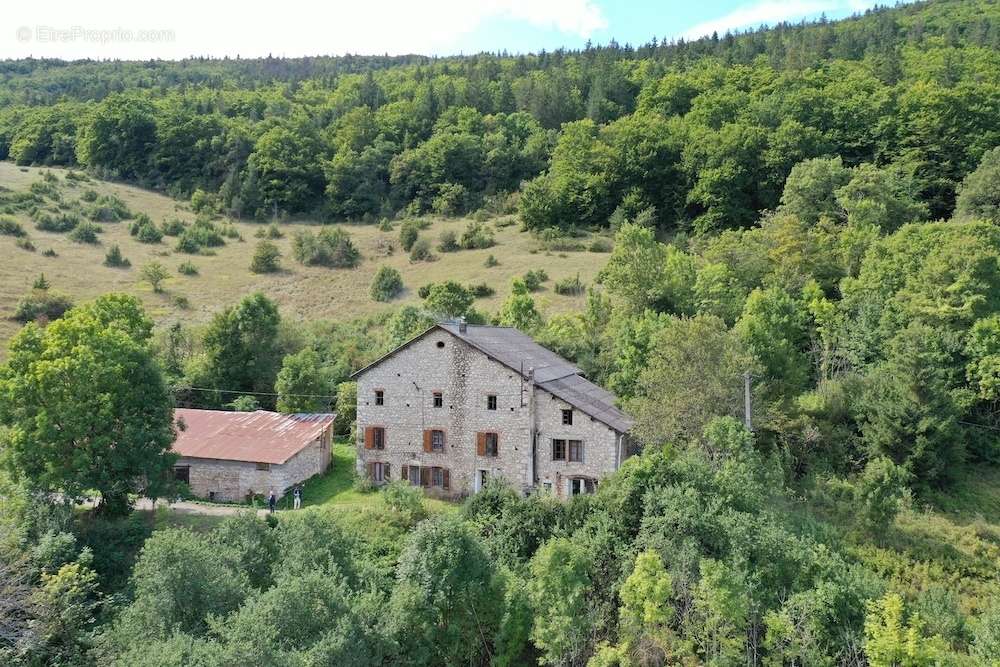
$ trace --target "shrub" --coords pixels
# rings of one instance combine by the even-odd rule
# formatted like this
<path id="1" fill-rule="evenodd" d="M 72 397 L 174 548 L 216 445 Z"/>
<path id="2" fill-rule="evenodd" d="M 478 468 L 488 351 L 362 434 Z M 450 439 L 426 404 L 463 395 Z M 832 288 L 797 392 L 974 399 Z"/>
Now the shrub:
<path id="1" fill-rule="evenodd" d="M 495 290 L 486 283 L 482 283 L 475 285 L 469 285 L 469 291 L 477 298 L 486 298 L 495 294 Z"/>
<path id="2" fill-rule="evenodd" d="M 276 245 L 266 240 L 258 241 L 250 266 L 250 271 L 254 273 L 273 273 L 280 270 L 280 262 L 281 254 Z"/>
<path id="3" fill-rule="evenodd" d="M 489 228 L 478 222 L 470 222 L 464 231 L 461 238 L 461 247 L 465 249 L 483 249 L 491 247 L 495 244 L 493 235 Z"/>
<path id="4" fill-rule="evenodd" d="M 34 252 L 36 248 L 32 241 L 27 237 L 21 237 L 16 239 L 16 245 L 17 247 L 30 252 Z"/>
<path id="5" fill-rule="evenodd" d="M 548 280 L 547 272 L 543 269 L 536 269 L 534 270 L 529 270 L 523 277 L 524 284 L 528 291 L 534 292 L 540 289 L 541 285 Z"/>
<path id="6" fill-rule="evenodd" d="M 242 240 L 242 236 L 236 226 L 231 222 L 226 222 L 219 227 L 219 233 L 226 238 L 237 240 Z"/>
<path id="7" fill-rule="evenodd" d="M 574 230 L 564 230 L 550 227 L 541 230 L 535 234 L 543 249 L 551 251 L 577 251 L 584 250 L 583 242 L 573 237 L 579 233 Z"/>
<path id="8" fill-rule="evenodd" d="M 7 217 L 0 217 L 0 235 L 4 235 L 18 237 L 22 237 L 26 235 L 26 232 L 20 224 L 11 218 Z"/>
<path id="9" fill-rule="evenodd" d="M 580 280 L 579 273 L 574 277 L 557 281 L 554 285 L 554 290 L 557 294 L 569 296 L 576 296 L 584 293 L 585 289 L 585 284 Z"/>
<path id="10" fill-rule="evenodd" d="M 56 257 L 58 256 L 56 252 L 53 248 L 49 248 L 42 252 L 42 256 L 49 257 Z"/>
<path id="11" fill-rule="evenodd" d="M 116 268 L 127 268 L 131 266 L 130 261 L 124 257 L 118 244 L 114 244 L 107 252 L 105 256 L 104 263 L 105 266 Z"/>
<path id="12" fill-rule="evenodd" d="M 183 275 L 190 276 L 194 276 L 199 274 L 199 270 L 197 266 L 193 263 L 189 261 L 185 261 L 178 266 L 178 272 Z"/>
<path id="13" fill-rule="evenodd" d="M 33 291 L 19 301 L 15 310 L 14 319 L 23 324 L 43 318 L 50 321 L 59 318 L 68 310 L 73 307 L 72 301 L 64 294 L 39 289 Z"/>
<path id="14" fill-rule="evenodd" d="M 99 226 L 89 222 L 84 221 L 79 224 L 69 233 L 68 238 L 73 241 L 79 243 L 95 244 L 99 243 L 97 234 L 102 231 Z"/>
<path id="15" fill-rule="evenodd" d="M 419 298 L 424 299 L 428 296 L 430 292 L 434 285 L 434 283 L 429 283 L 420 287 L 417 292 Z"/>
<path id="16" fill-rule="evenodd" d="M 455 232 L 451 230 L 446 230 L 441 233 L 437 247 L 440 252 L 453 252 L 460 249 Z"/>
<path id="17" fill-rule="evenodd" d="M 80 217 L 73 213 L 62 213 L 55 216 L 44 214 L 37 219 L 36 228 L 41 231 L 60 233 L 68 232 L 74 229 L 81 221 Z"/>
<path id="18" fill-rule="evenodd" d="M 90 179 L 85 173 L 79 172 L 73 170 L 69 170 L 65 176 L 66 181 L 88 182 Z"/>
<path id="19" fill-rule="evenodd" d="M 485 261 L 484 265 L 488 268 L 491 268 L 500 265 L 500 263 L 493 254 L 490 254 Z"/>
<path id="20" fill-rule="evenodd" d="M 50 285 L 49 281 L 45 278 L 44 273 L 41 273 L 35 280 L 33 283 L 33 289 L 40 290 L 45 290 L 49 289 Z"/>
<path id="21" fill-rule="evenodd" d="M 132 217 L 131 212 L 123 201 L 115 195 L 104 195 L 99 197 L 87 210 L 86 215 L 90 220 L 98 222 L 117 222 Z"/>
<path id="22" fill-rule="evenodd" d="M 613 249 L 613 244 L 611 240 L 603 237 L 595 237 L 588 246 L 588 251 L 596 253 L 610 253 Z"/>
<path id="23" fill-rule="evenodd" d="M 178 218 L 173 218 L 162 222 L 161 229 L 162 233 L 167 236 L 179 236 L 183 233 L 187 226 L 188 225 Z"/>
<path id="24" fill-rule="evenodd" d="M 96 201 L 98 197 L 98 193 L 92 189 L 87 189 L 82 193 L 80 198 L 82 201 L 90 203 Z"/>
<path id="25" fill-rule="evenodd" d="M 209 247 L 216 247 L 224 245 L 225 241 L 217 226 L 212 222 L 206 219 L 198 219 L 190 226 L 185 228 L 179 236 L 176 246 L 176 251 L 192 254 L 196 254 Z"/>
<path id="26" fill-rule="evenodd" d="M 190 302 L 188 298 L 183 295 L 175 295 L 172 300 L 175 307 L 182 310 L 186 310 L 190 309 Z"/>
<path id="27" fill-rule="evenodd" d="M 141 274 L 143 279 L 150 283 L 154 292 L 158 293 L 162 293 L 162 284 L 164 280 L 169 277 L 169 272 L 159 262 L 153 261 L 143 267 Z"/>
<path id="28" fill-rule="evenodd" d="M 410 250 L 410 262 L 427 261 L 432 261 L 434 257 L 431 251 L 430 242 L 426 239 L 420 238 L 413 245 Z"/>
<path id="29" fill-rule="evenodd" d="M 216 195 L 206 192 L 199 187 L 192 193 L 191 200 L 191 207 L 194 212 L 199 213 L 213 213 L 218 211 L 220 207 L 218 199 Z"/>
<path id="30" fill-rule="evenodd" d="M 399 271 L 391 267 L 382 265 L 377 271 L 371 286 L 370 291 L 371 296 L 375 301 L 384 302 L 388 302 L 398 295 L 403 290 L 403 284 L 402 277 Z"/>
<path id="31" fill-rule="evenodd" d="M 382 217 L 378 224 L 378 230 L 385 232 L 391 232 L 393 228 L 393 224 L 391 220 L 386 217 Z"/>
<path id="32" fill-rule="evenodd" d="M 424 517 L 423 492 L 400 479 L 385 486 L 382 492 L 382 500 L 390 509 L 402 515 L 409 522 L 418 521 Z"/>
<path id="33" fill-rule="evenodd" d="M 255 237 L 263 239 L 274 240 L 281 239 L 284 235 L 276 223 L 272 223 L 262 228 L 255 233 Z"/>
<path id="34" fill-rule="evenodd" d="M 305 265 L 313 266 L 317 265 L 338 268 L 349 268 L 355 266 L 360 258 L 360 254 L 353 244 L 348 233 L 339 227 L 323 228 L 316 235 L 304 230 L 297 233 L 293 240 L 293 254 L 296 260 Z"/>
<path id="35" fill-rule="evenodd" d="M 133 222 L 129 226 L 129 232 L 133 236 L 140 242 L 150 244 L 155 244 L 160 242 L 163 235 L 152 220 L 146 214 L 139 214 Z"/>
<path id="36" fill-rule="evenodd" d="M 407 220 L 400 226 L 400 243 L 403 250 L 409 252 L 417 241 L 419 234 L 419 224 L 413 220 Z"/>

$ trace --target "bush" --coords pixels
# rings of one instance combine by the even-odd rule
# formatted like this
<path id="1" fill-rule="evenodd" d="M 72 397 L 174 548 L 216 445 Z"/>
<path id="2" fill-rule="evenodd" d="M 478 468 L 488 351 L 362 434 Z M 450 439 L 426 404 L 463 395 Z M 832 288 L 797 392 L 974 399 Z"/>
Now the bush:
<path id="1" fill-rule="evenodd" d="M 424 517 L 423 492 L 400 479 L 385 486 L 382 492 L 383 502 L 392 510 L 400 514 L 410 523 L 418 521 Z"/>
<path id="2" fill-rule="evenodd" d="M 384 217 L 379 220 L 378 226 L 378 230 L 385 232 L 391 232 L 393 228 L 392 222 L 388 217 Z"/>
<path id="3" fill-rule="evenodd" d="M 21 237 L 16 240 L 16 245 L 17 247 L 30 252 L 34 252 L 36 248 L 32 241 L 27 237 Z"/>
<path id="4" fill-rule="evenodd" d="M 549 251 L 579 251 L 584 250 L 584 243 L 573 237 L 579 233 L 574 230 L 563 230 L 550 227 L 537 232 L 536 236 L 540 242 L 542 248 Z"/>
<path id="5" fill-rule="evenodd" d="M 487 258 L 484 263 L 485 267 L 490 268 L 500 265 L 500 263 L 492 253 Z"/>
<path id="6" fill-rule="evenodd" d="M 46 290 L 33 290 L 30 294 L 18 301 L 13 318 L 22 324 L 42 318 L 49 321 L 59 318 L 68 310 L 74 306 L 69 297 L 63 294 Z"/>
<path id="7" fill-rule="evenodd" d="M 321 229 L 316 235 L 304 230 L 297 233 L 293 240 L 293 255 L 298 262 L 310 266 L 323 266 L 337 268 L 350 268 L 356 265 L 360 259 L 360 254 L 353 244 L 349 234 L 344 230 L 338 227 Z"/>
<path id="8" fill-rule="evenodd" d="M 280 270 L 280 262 L 281 254 L 276 245 L 266 240 L 261 240 L 257 245 L 250 266 L 250 271 L 254 273 L 273 273 Z"/>
<path id="9" fill-rule="evenodd" d="M 56 257 L 58 256 L 56 251 L 52 248 L 48 248 L 42 252 L 42 255 L 46 257 Z"/>
<path id="10" fill-rule="evenodd" d="M 271 240 L 275 240 L 283 238 L 284 235 L 276 223 L 272 223 L 267 226 L 260 229 L 254 234 L 256 238 Z"/>
<path id="11" fill-rule="evenodd" d="M 226 238 L 237 240 L 242 240 L 242 236 L 236 226 L 231 222 L 223 223 L 219 228 L 219 233 Z"/>
<path id="12" fill-rule="evenodd" d="M 139 214 L 133 222 L 129 226 L 129 233 L 142 243 L 152 244 L 159 243 L 163 235 L 152 220 L 146 214 Z"/>
<path id="13" fill-rule="evenodd" d="M 191 197 L 191 207 L 194 212 L 199 213 L 214 213 L 219 211 L 220 207 L 217 195 L 206 192 L 198 187 L 193 193 Z"/>
<path id="14" fill-rule="evenodd" d="M 186 310 L 190 309 L 190 302 L 188 298 L 183 295 L 175 295 L 172 300 L 175 307 L 182 310 Z"/>
<path id="15" fill-rule="evenodd" d="M 428 283 L 418 288 L 418 297 L 422 299 L 426 299 L 434 285 L 434 283 Z"/>
<path id="16" fill-rule="evenodd" d="M 98 197 L 98 193 L 92 189 L 87 189 L 81 194 L 80 199 L 83 201 L 88 203 L 96 201 Z"/>
<path id="17" fill-rule="evenodd" d="M 465 249 L 483 249 L 491 247 L 495 244 L 493 235 L 489 228 L 478 222 L 471 222 L 467 226 L 462 235 L 461 240 L 461 247 Z"/>
<path id="18" fill-rule="evenodd" d="M 44 214 L 37 219 L 36 228 L 41 231 L 60 233 L 68 232 L 74 229 L 81 221 L 80 217 L 73 213 L 62 213 L 55 216 Z"/>
<path id="19" fill-rule="evenodd" d="M 399 271 L 389 266 L 381 266 L 377 271 L 370 289 L 371 296 L 375 301 L 384 302 L 388 302 L 398 295 L 403 290 L 403 283 L 401 275 Z"/>
<path id="20" fill-rule="evenodd" d="M 40 273 L 33 283 L 33 289 L 40 290 L 45 290 L 49 289 L 51 285 L 50 285 L 49 281 L 45 278 L 44 273 Z"/>
<path id="21" fill-rule="evenodd" d="M 610 253 L 613 249 L 613 244 L 611 240 L 603 237 L 595 237 L 588 246 L 588 251 L 596 253 Z"/>
<path id="22" fill-rule="evenodd" d="M 162 293 L 162 284 L 164 280 L 170 276 L 169 272 L 158 262 L 154 261 L 144 266 L 141 273 L 143 279 L 150 283 L 155 293 Z"/>
<path id="23" fill-rule="evenodd" d="M 584 293 L 585 289 L 585 284 L 580 280 L 579 273 L 574 277 L 564 279 L 556 282 L 554 286 L 554 290 L 557 294 L 569 296 L 576 296 Z"/>
<path id="24" fill-rule="evenodd" d="M 22 237 L 27 234 L 21 225 L 11 218 L 7 217 L 0 217 L 0 235 L 3 235 L 17 237 Z"/>
<path id="25" fill-rule="evenodd" d="M 420 238 L 412 246 L 410 250 L 410 262 L 427 261 L 431 261 L 435 258 L 431 251 L 430 242 L 426 239 Z"/>
<path id="26" fill-rule="evenodd" d="M 123 201 L 115 195 L 105 195 L 100 197 L 87 209 L 86 214 L 90 220 L 98 222 L 118 222 L 132 217 L 131 212 Z"/>
<path id="27" fill-rule="evenodd" d="M 178 272 L 183 275 L 194 276 L 199 274 L 199 270 L 196 265 L 189 261 L 185 261 L 178 266 Z"/>
<path id="28" fill-rule="evenodd" d="M 164 235 L 176 237 L 182 234 L 188 225 L 178 218 L 173 218 L 163 222 L 161 226 L 161 230 Z"/>
<path id="29" fill-rule="evenodd" d="M 495 294 L 495 290 L 486 283 L 481 283 L 477 285 L 469 285 L 469 291 L 477 298 L 486 298 Z"/>
<path id="30" fill-rule="evenodd" d="M 447 230 L 441 233 L 437 247 L 440 252 L 453 252 L 460 249 L 455 232 L 450 230 Z"/>
<path id="31" fill-rule="evenodd" d="M 192 254 L 196 254 L 209 247 L 217 247 L 225 245 L 225 241 L 219 229 L 214 223 L 206 219 L 198 219 L 190 226 L 185 228 L 179 236 L 176 246 L 176 251 Z"/>
<path id="32" fill-rule="evenodd" d="M 400 226 L 400 243 L 403 250 L 409 252 L 417 241 L 419 234 L 419 224 L 413 220 L 407 220 Z"/>
<path id="33" fill-rule="evenodd" d="M 523 281 L 526 288 L 531 292 L 539 290 L 542 284 L 548 280 L 547 272 L 543 269 L 537 269 L 535 270 L 529 270 L 523 277 Z"/>
<path id="34" fill-rule="evenodd" d="M 116 268 L 127 268 L 131 266 L 130 261 L 124 257 L 118 244 L 114 244 L 107 252 L 105 256 L 104 263 L 105 266 Z"/>
<path id="35" fill-rule="evenodd" d="M 81 222 L 69 233 L 68 238 L 73 241 L 79 243 L 95 244 L 99 243 L 97 234 L 102 231 L 99 226 L 89 222 Z"/>

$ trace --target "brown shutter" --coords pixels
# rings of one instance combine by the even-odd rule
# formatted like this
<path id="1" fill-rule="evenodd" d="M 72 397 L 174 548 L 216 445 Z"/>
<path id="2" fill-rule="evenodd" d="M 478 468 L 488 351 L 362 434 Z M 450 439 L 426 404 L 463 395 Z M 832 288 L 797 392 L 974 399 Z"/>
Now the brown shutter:
<path id="1" fill-rule="evenodd" d="M 420 481 L 421 485 L 426 487 L 430 486 L 430 475 L 431 471 L 429 467 L 422 467 L 420 470 Z"/>
<path id="2" fill-rule="evenodd" d="M 364 445 L 366 449 L 374 449 L 374 427 L 365 427 L 364 436 Z"/>
<path id="3" fill-rule="evenodd" d="M 408 480 L 408 466 L 402 464 L 401 469 L 401 480 Z"/>
<path id="4" fill-rule="evenodd" d="M 388 463 L 384 463 L 383 466 L 383 476 L 385 481 L 389 481 L 390 479 L 390 464 Z"/>
<path id="5" fill-rule="evenodd" d="M 484 456 L 486 452 L 486 434 L 482 432 L 477 432 L 477 454 L 480 456 Z"/>
<path id="6" fill-rule="evenodd" d="M 423 448 L 424 452 L 432 452 L 432 430 L 423 430 Z"/>
<path id="7" fill-rule="evenodd" d="M 450 488 L 450 477 L 448 469 L 442 469 L 442 486 L 446 490 Z"/>

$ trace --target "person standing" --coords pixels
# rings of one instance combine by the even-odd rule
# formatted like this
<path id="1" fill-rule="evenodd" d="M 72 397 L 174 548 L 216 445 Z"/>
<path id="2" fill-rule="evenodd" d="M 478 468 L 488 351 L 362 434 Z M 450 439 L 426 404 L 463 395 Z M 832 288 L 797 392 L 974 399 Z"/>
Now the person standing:
<path id="1" fill-rule="evenodd" d="M 269 512 L 273 514 L 275 511 L 277 499 L 274 490 L 272 489 L 269 494 L 268 498 L 268 502 Z"/>
<path id="2" fill-rule="evenodd" d="M 293 492 L 293 506 L 296 511 L 301 508 L 302 493 L 301 486 L 296 486 Z"/>

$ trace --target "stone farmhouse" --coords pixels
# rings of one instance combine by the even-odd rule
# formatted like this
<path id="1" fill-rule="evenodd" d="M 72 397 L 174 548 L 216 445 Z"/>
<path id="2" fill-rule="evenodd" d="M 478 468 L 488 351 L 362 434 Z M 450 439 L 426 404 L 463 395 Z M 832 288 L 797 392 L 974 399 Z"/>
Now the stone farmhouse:
<path id="1" fill-rule="evenodd" d="M 171 449 L 180 456 L 174 467 L 175 478 L 188 484 L 195 496 L 221 501 L 242 501 L 255 494 L 267 495 L 272 489 L 280 497 L 287 489 L 315 475 L 324 473 L 330 464 L 333 414 L 282 414 L 260 410 L 252 412 L 239 412 L 177 408 L 175 412 L 176 439 Z"/>
<path id="2" fill-rule="evenodd" d="M 593 492 L 602 477 L 617 470 L 629 453 L 628 433 L 634 421 L 617 407 L 615 396 L 587 380 L 578 367 L 538 344 L 521 331 L 507 327 L 468 325 L 461 323 L 439 323 L 357 373 L 357 470 L 379 484 L 400 478 L 440 496 L 457 496 L 477 492 L 490 478 L 501 477 L 526 494 L 537 487 L 561 497 Z"/>

